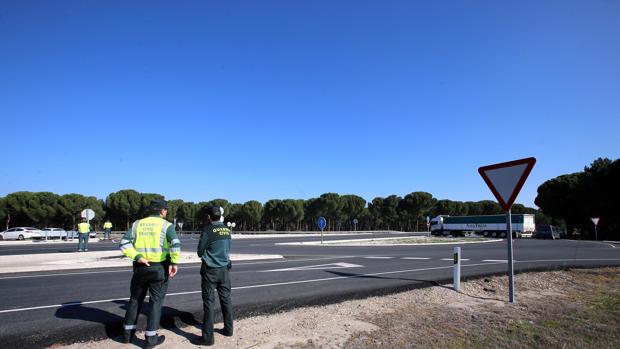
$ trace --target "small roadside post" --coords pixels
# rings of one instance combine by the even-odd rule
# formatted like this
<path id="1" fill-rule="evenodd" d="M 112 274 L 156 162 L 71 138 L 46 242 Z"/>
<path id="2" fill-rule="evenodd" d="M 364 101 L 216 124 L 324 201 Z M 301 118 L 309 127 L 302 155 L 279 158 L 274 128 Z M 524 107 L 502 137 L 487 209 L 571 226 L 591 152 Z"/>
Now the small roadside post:
<path id="1" fill-rule="evenodd" d="M 598 241 L 597 234 L 597 226 L 600 218 L 598 217 L 592 217 L 591 220 L 593 222 L 595 229 L 595 241 Z"/>
<path id="2" fill-rule="evenodd" d="M 354 221 L 352 221 L 354 225 L 354 231 L 358 231 L 357 230 L 358 219 L 356 218 L 354 219 L 352 220 Z"/>
<path id="3" fill-rule="evenodd" d="M 326 219 L 323 217 L 319 217 L 317 220 L 317 225 L 321 231 L 321 244 L 323 244 L 323 232 L 326 226 Z"/>
<path id="4" fill-rule="evenodd" d="M 459 247 L 454 247 L 453 252 L 454 263 L 453 274 L 453 285 L 454 291 L 459 292 L 460 290 L 460 282 L 461 260 L 461 248 Z"/>
<path id="5" fill-rule="evenodd" d="M 509 299 L 510 303 L 515 303 L 514 284 L 514 271 L 513 250 L 511 212 L 511 208 L 525 182 L 536 162 L 534 157 L 522 159 L 480 167 L 478 171 L 489 188 L 506 214 L 507 242 L 507 252 L 509 280 Z"/>

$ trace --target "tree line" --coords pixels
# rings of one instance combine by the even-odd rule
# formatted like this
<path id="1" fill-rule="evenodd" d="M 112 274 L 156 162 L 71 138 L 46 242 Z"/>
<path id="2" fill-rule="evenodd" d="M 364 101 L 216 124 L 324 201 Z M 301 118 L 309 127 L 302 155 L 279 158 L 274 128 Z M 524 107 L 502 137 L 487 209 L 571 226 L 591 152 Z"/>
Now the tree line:
<path id="1" fill-rule="evenodd" d="M 613 161 L 607 158 L 598 158 L 580 172 L 562 175 L 549 180 L 538 187 L 535 203 L 547 216 L 551 217 L 554 224 L 565 226 L 569 235 L 578 234 L 588 237 L 594 237 L 594 225 L 590 218 L 596 217 L 600 219 L 598 225 L 598 239 L 620 239 L 619 227 L 620 219 L 620 158 Z"/>
<path id="2" fill-rule="evenodd" d="M 426 230 L 426 216 L 434 217 L 440 214 L 459 215 L 502 214 L 500 206 L 494 201 L 486 200 L 475 202 L 467 202 L 436 199 L 428 192 L 413 192 L 402 197 L 395 195 L 374 198 L 370 203 L 358 195 L 340 195 L 336 193 L 326 193 L 312 199 L 273 199 L 263 203 L 253 200 L 242 203 L 232 203 L 225 199 L 218 199 L 195 203 L 178 199 L 167 201 L 170 207 L 167 218 L 183 224 L 183 230 L 199 230 L 206 223 L 203 211 L 207 206 L 223 206 L 225 219 L 236 224 L 236 229 L 243 231 L 262 231 L 266 230 L 283 231 L 301 230 L 308 231 L 317 230 L 316 221 L 321 216 L 327 218 L 327 231 L 356 230 L 396 230 L 407 231 Z M 109 194 L 104 200 L 78 194 L 59 195 L 49 192 L 14 192 L 0 199 L 0 219 L 4 220 L 6 227 L 15 226 L 61 227 L 72 230 L 79 221 L 81 211 L 86 208 L 94 209 L 96 215 L 92 222 L 99 227 L 108 218 L 117 230 L 127 229 L 133 221 L 147 215 L 149 202 L 154 199 L 165 199 L 162 195 L 154 193 L 141 193 L 129 188 Z M 529 213 L 540 214 L 536 209 L 517 204 L 513 208 L 513 213 Z"/>
<path id="3" fill-rule="evenodd" d="M 170 208 L 167 218 L 171 221 L 184 222 L 183 230 L 199 230 L 206 223 L 203 208 L 211 206 L 222 206 L 226 220 L 236 223 L 236 231 L 267 231 L 317 230 L 316 219 L 321 216 L 327 218 L 327 231 L 356 230 L 426 231 L 426 216 L 433 217 L 440 215 L 483 215 L 504 213 L 496 201 L 457 201 L 435 198 L 429 192 L 417 191 L 403 196 L 393 195 L 375 198 L 368 202 L 360 196 L 328 193 L 309 199 L 273 199 L 263 203 L 253 200 L 242 203 L 232 203 L 225 199 L 217 199 L 196 203 L 177 199 L 168 201 Z M 591 217 L 600 217 L 599 238 L 618 238 L 618 198 L 620 194 L 620 160 L 613 161 L 599 158 L 581 172 L 563 175 L 549 180 L 539 186 L 535 202 L 539 209 L 516 204 L 512 208 L 512 214 L 528 213 L 536 215 L 536 224 L 554 224 L 566 229 L 569 234 L 580 233 L 589 237 L 595 235 Z M 107 218 L 113 223 L 116 231 L 127 229 L 134 220 L 145 217 L 150 200 L 165 198 L 158 193 L 141 193 L 129 188 L 109 194 L 104 201 L 95 197 L 76 194 L 59 195 L 49 192 L 15 192 L 0 198 L 0 221 L 4 221 L 7 228 L 14 226 L 61 227 L 72 230 L 79 220 L 81 211 L 86 208 L 94 209 L 96 216 L 93 222 L 98 228 Z"/>

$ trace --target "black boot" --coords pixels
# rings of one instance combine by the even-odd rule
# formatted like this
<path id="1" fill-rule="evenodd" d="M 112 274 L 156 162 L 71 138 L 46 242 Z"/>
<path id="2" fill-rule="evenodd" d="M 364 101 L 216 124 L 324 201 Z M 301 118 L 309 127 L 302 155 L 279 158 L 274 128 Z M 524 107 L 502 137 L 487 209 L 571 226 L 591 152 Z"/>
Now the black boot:
<path id="1" fill-rule="evenodd" d="M 122 341 L 124 343 L 130 343 L 131 341 L 135 336 L 135 330 L 126 330 L 125 332 L 124 330 Z"/>
<path id="2" fill-rule="evenodd" d="M 165 339 L 165 335 L 158 336 L 160 335 L 156 335 L 152 336 L 146 336 L 146 344 L 143 348 L 148 349 L 154 348 L 154 347 L 163 343 Z"/>
<path id="3" fill-rule="evenodd" d="M 209 336 L 199 336 L 190 342 L 195 345 L 206 346 L 210 346 L 214 345 L 214 339 L 213 335 Z"/>

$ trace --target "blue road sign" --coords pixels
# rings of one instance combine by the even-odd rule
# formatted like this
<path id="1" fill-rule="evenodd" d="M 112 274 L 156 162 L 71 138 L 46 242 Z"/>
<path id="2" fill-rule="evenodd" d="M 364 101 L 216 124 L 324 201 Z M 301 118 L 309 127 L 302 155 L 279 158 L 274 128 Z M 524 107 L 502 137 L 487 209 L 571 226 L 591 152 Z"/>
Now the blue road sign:
<path id="1" fill-rule="evenodd" d="M 317 225 L 322 232 L 325 228 L 327 223 L 325 218 L 323 217 L 319 217 L 317 220 Z"/>

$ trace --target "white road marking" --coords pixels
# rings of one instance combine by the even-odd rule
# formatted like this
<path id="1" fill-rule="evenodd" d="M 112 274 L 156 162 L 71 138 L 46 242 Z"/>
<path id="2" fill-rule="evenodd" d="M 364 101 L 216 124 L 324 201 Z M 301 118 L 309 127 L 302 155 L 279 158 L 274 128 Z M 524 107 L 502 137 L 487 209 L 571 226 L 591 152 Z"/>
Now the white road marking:
<path id="1" fill-rule="evenodd" d="M 366 259 L 392 259 L 395 257 L 379 256 L 371 256 L 367 257 L 363 257 Z"/>
<path id="2" fill-rule="evenodd" d="M 445 261 L 452 261 L 455 259 L 451 258 L 443 258 L 440 260 Z M 470 261 L 470 259 L 466 259 L 462 258 L 461 261 Z"/>
<path id="3" fill-rule="evenodd" d="M 258 271 L 261 272 L 271 272 L 292 271 L 318 270 L 332 269 L 353 268 L 364 267 L 361 265 L 346 263 L 330 263 L 332 264 L 327 264 L 308 266 L 295 267 L 289 268 L 277 269 Z"/>
<path id="4" fill-rule="evenodd" d="M 484 259 L 486 260 L 482 260 L 482 262 L 498 262 L 507 263 L 507 260 L 502 260 L 488 259 Z"/>
<path id="5" fill-rule="evenodd" d="M 426 257 L 404 257 L 400 259 L 407 260 L 429 260 L 432 258 Z"/>
<path id="6" fill-rule="evenodd" d="M 348 276 L 344 276 L 316 279 L 304 280 L 276 283 L 244 286 L 232 287 L 232 290 L 237 290 L 268 287 L 297 284 L 320 282 L 344 279 L 383 275 L 433 270 L 448 269 L 452 269 L 454 266 L 444 266 L 442 267 L 436 267 L 413 269 L 374 273 L 363 274 Z M 130 298 L 118 298 L 113 299 L 79 302 L 23 308 L 0 310 L 0 314 L 7 313 L 52 308 L 56 308 L 80 305 L 89 304 L 93 304 L 127 300 Z M 517 263 L 545 262 L 563 262 L 586 261 L 620 261 L 620 258 L 610 258 L 608 259 L 567 259 L 545 260 L 536 260 L 514 261 Z M 472 264 L 468 264 L 461 266 L 464 268 L 506 263 L 503 261 L 500 262 L 493 262 Z M 172 296 L 198 294 L 202 292 L 201 290 L 193 291 L 173 293 L 167 294 L 168 297 Z"/>
<path id="7" fill-rule="evenodd" d="M 62 276 L 75 275 L 96 274 L 105 273 L 126 272 L 130 272 L 133 270 L 131 269 L 119 269 L 115 270 L 111 270 L 91 272 L 86 272 L 64 273 L 44 274 L 32 275 L 16 276 L 4 277 L 0 277 L 0 280 L 11 279 L 32 278 L 39 277 Z"/>
<path id="8" fill-rule="evenodd" d="M 43 277 L 60 276 L 65 276 L 89 274 L 111 273 L 118 272 L 132 272 L 131 265 L 127 265 L 129 269 L 123 269 L 109 270 L 85 272 L 61 273 L 26 275 L 16 276 L 0 277 L 0 280 Z M 279 263 L 285 263 L 298 262 L 313 261 L 337 259 L 357 258 L 361 256 L 340 256 L 336 257 L 331 257 L 307 259 L 295 259 L 285 260 L 269 261 L 247 262 L 248 263 L 238 262 L 233 263 L 234 266 L 247 265 L 272 264 Z M 188 269 L 200 268 L 200 265 L 195 265 L 181 264 L 180 266 L 181 270 Z"/>

